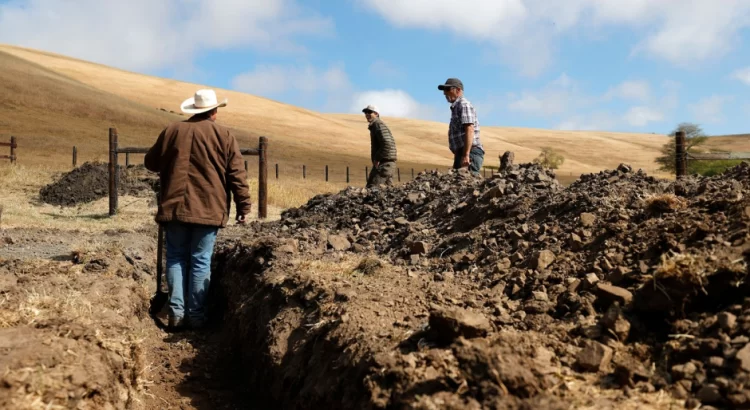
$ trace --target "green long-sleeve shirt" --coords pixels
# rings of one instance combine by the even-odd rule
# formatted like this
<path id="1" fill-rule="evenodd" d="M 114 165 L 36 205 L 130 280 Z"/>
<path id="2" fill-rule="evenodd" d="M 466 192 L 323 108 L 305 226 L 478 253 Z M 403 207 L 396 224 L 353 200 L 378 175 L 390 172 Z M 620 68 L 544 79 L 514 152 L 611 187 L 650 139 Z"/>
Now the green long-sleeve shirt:
<path id="1" fill-rule="evenodd" d="M 368 127 L 370 131 L 371 143 L 371 159 L 373 162 L 396 161 L 397 155 L 396 145 L 394 139 L 390 130 L 384 122 L 379 117 L 370 123 Z"/>

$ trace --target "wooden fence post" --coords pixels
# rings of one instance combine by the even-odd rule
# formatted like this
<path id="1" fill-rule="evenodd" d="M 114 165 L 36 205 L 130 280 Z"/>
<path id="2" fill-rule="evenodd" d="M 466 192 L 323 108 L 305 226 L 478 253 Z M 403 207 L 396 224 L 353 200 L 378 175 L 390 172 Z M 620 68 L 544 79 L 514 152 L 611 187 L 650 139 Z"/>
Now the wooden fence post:
<path id="1" fill-rule="evenodd" d="M 366 184 L 369 179 L 368 174 L 369 174 L 369 170 L 367 166 L 365 168 L 365 183 L 366 181 Z"/>
<path id="2" fill-rule="evenodd" d="M 349 183 L 350 183 L 350 179 L 349 166 L 347 166 L 346 169 L 346 182 Z"/>
<path id="3" fill-rule="evenodd" d="M 77 166 L 77 148 L 75 145 L 73 148 L 72 156 L 72 160 L 73 168 L 76 168 Z"/>
<path id="4" fill-rule="evenodd" d="M 325 181 L 328 182 L 329 180 L 329 170 L 328 165 L 325 165 Z"/>
<path id="5" fill-rule="evenodd" d="M 412 167 L 411 172 L 412 181 L 414 178 L 414 170 Z"/>
<path id="6" fill-rule="evenodd" d="M 399 183 L 401 181 L 400 172 L 400 168 L 397 168 L 397 179 Z"/>
<path id="7" fill-rule="evenodd" d="M 302 167 L 303 179 L 307 178 L 306 177 L 306 167 L 304 164 Z"/>
<path id="8" fill-rule="evenodd" d="M 126 153 L 125 157 L 125 162 L 126 168 L 129 167 L 130 163 L 130 153 Z"/>
<path id="9" fill-rule="evenodd" d="M 117 170 L 118 155 L 117 151 L 118 147 L 118 136 L 116 128 L 110 128 L 109 131 L 109 206 L 109 216 L 115 215 L 118 205 L 118 197 L 116 176 Z"/>
<path id="10" fill-rule="evenodd" d="M 279 166 L 277 162 L 275 165 L 275 176 L 278 181 L 279 178 Z"/>
<path id="11" fill-rule="evenodd" d="M 247 174 L 248 170 L 248 162 L 246 159 L 244 162 L 244 168 Z"/>
<path id="12" fill-rule="evenodd" d="M 15 136 L 11 136 L 10 139 L 10 160 L 11 164 L 15 164 L 17 160 L 16 152 L 17 144 L 17 139 Z"/>
<path id="13" fill-rule="evenodd" d="M 267 138 L 263 136 L 259 136 L 259 173 L 258 180 L 259 178 L 258 207 L 258 215 L 259 219 L 265 219 L 267 216 Z"/>
<path id="14" fill-rule="evenodd" d="M 676 177 L 679 178 L 683 177 L 687 175 L 687 167 L 686 146 L 686 142 L 685 135 L 683 131 L 677 131 L 675 137 L 675 145 L 676 153 L 675 158 L 676 164 Z"/>

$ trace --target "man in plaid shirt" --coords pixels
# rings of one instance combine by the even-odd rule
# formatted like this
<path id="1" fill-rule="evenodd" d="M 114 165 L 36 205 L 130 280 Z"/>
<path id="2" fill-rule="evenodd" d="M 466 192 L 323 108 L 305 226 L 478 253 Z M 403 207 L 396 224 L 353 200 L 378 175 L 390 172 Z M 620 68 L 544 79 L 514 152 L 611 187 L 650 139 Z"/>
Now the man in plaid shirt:
<path id="1" fill-rule="evenodd" d="M 464 88 L 462 82 L 456 78 L 449 78 L 445 83 L 438 86 L 439 90 L 443 91 L 446 99 L 451 105 L 451 117 L 448 134 L 449 140 L 449 147 L 454 156 L 453 168 L 456 169 L 468 167 L 469 171 L 477 177 L 483 164 L 484 150 L 480 140 L 480 128 L 475 109 L 471 103 L 464 97 L 463 92 Z"/>

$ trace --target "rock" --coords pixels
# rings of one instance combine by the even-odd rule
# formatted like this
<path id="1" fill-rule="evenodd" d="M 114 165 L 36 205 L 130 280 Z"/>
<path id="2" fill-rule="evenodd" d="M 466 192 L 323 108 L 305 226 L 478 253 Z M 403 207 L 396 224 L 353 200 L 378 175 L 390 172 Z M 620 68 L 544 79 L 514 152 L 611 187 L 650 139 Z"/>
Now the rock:
<path id="1" fill-rule="evenodd" d="M 722 400 L 722 396 L 719 390 L 718 386 L 711 384 L 704 384 L 698 392 L 696 396 L 701 402 L 706 403 L 716 403 Z"/>
<path id="2" fill-rule="evenodd" d="M 546 292 L 537 291 L 533 291 L 535 292 L 532 292 L 534 300 L 541 301 L 547 301 L 550 299 L 549 298 Z"/>
<path id="3" fill-rule="evenodd" d="M 504 171 L 509 169 L 513 166 L 514 158 L 515 157 L 514 152 L 510 151 L 505 151 L 502 155 L 500 159 L 500 164 L 499 171 Z"/>
<path id="4" fill-rule="evenodd" d="M 672 366 L 671 372 L 673 377 L 677 380 L 687 379 L 691 379 L 697 371 L 697 367 L 693 362 L 688 362 L 688 363 L 676 365 Z"/>
<path id="5" fill-rule="evenodd" d="M 429 320 L 429 326 L 437 335 L 438 339 L 446 343 L 450 343 L 460 336 L 468 339 L 486 336 L 492 329 L 490 322 L 485 316 L 480 313 L 476 313 L 460 308 L 445 309 L 441 308 L 433 308 L 430 313 Z"/>
<path id="6" fill-rule="evenodd" d="M 406 218 L 402 217 L 399 217 L 394 220 L 395 223 L 402 226 L 410 224 L 409 223 L 409 222 Z"/>
<path id="7" fill-rule="evenodd" d="M 725 361 L 726 360 L 722 357 L 718 356 L 713 356 L 709 358 L 708 363 L 707 361 L 708 366 L 715 368 L 720 368 L 724 367 Z"/>
<path id="8" fill-rule="evenodd" d="M 417 204 L 419 201 L 420 200 L 419 195 L 418 193 L 411 193 L 407 194 L 407 201 L 411 203 L 412 204 Z"/>
<path id="9" fill-rule="evenodd" d="M 742 349 L 738 351 L 735 357 L 736 361 L 737 361 L 740 368 L 741 369 L 746 372 L 750 372 L 750 343 L 747 343 Z"/>
<path id="10" fill-rule="evenodd" d="M 602 318 L 602 325 L 614 333 L 617 337 L 619 341 L 623 342 L 627 339 L 631 327 L 630 322 L 623 317 L 618 303 L 612 303 Z"/>
<path id="11" fill-rule="evenodd" d="M 588 213 L 582 213 L 580 216 L 580 222 L 582 226 L 587 227 L 593 227 L 596 221 L 596 217 L 594 214 Z"/>
<path id="12" fill-rule="evenodd" d="M 718 323 L 721 329 L 728 331 L 732 330 L 735 326 L 737 321 L 737 317 L 733 314 L 728 312 L 722 312 L 717 315 Z"/>
<path id="13" fill-rule="evenodd" d="M 578 251 L 582 249 L 583 247 L 583 242 L 580 236 L 574 233 L 572 234 L 571 234 L 568 240 L 568 244 L 573 251 Z"/>
<path id="14" fill-rule="evenodd" d="M 626 289 L 620 287 L 609 285 L 599 282 L 595 287 L 596 295 L 600 298 L 606 300 L 610 304 L 614 302 L 618 302 L 622 306 L 628 305 L 632 301 L 633 297 L 632 293 Z"/>
<path id="15" fill-rule="evenodd" d="M 505 192 L 505 187 L 501 185 L 497 185 L 489 190 L 484 196 L 485 201 L 496 198 L 499 198 L 503 196 Z"/>
<path id="16" fill-rule="evenodd" d="M 603 370 L 611 361 L 613 354 L 613 350 L 609 347 L 595 341 L 588 341 L 586 345 L 578 354 L 576 364 L 585 371 L 596 372 Z"/>
<path id="17" fill-rule="evenodd" d="M 535 268 L 539 270 L 544 270 L 555 261 L 555 254 L 548 250 L 543 250 L 536 255 L 535 260 Z"/>
<path id="18" fill-rule="evenodd" d="M 343 235 L 330 235 L 328 238 L 328 245 L 332 248 L 337 251 L 344 251 L 350 249 L 351 244 L 347 238 Z"/>
<path id="19" fill-rule="evenodd" d="M 584 278 L 582 283 L 583 283 L 585 289 L 589 289 L 593 287 L 599 280 L 598 276 L 594 273 L 588 273 Z"/>
<path id="20" fill-rule="evenodd" d="M 617 266 L 613 271 L 609 273 L 606 278 L 609 282 L 613 284 L 617 284 L 623 281 L 628 273 L 631 271 L 626 267 L 622 266 Z"/>
<path id="21" fill-rule="evenodd" d="M 429 251 L 430 247 L 428 243 L 421 241 L 417 241 L 419 242 L 412 242 L 410 245 L 410 250 L 411 254 L 427 254 Z"/>
<path id="22" fill-rule="evenodd" d="M 509 269 L 510 269 L 511 265 L 511 260 L 508 258 L 503 258 L 503 259 L 496 263 L 495 270 L 494 274 L 495 273 L 503 273 Z"/>

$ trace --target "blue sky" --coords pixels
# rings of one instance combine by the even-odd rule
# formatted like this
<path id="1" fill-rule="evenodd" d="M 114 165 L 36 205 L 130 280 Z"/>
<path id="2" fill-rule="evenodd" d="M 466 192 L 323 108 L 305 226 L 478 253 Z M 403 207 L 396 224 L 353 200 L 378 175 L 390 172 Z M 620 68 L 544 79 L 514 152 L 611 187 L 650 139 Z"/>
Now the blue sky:
<path id="1" fill-rule="evenodd" d="M 559 129 L 584 129 L 668 133 L 681 121 L 696 122 L 712 135 L 750 132 L 750 6 L 750 0 L 745 0 L 667 0 L 466 0 L 462 2 L 445 0 L 178 0 L 113 2 L 78 0 L 75 7 L 63 0 L 0 0 L 0 42 L 38 48 L 134 71 L 225 88 L 234 89 L 325 112 L 359 112 L 365 104 L 378 104 L 384 117 L 399 116 L 447 122 L 450 110 L 436 86 L 450 76 L 463 79 L 467 96 L 477 107 L 480 124 Z"/>

